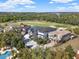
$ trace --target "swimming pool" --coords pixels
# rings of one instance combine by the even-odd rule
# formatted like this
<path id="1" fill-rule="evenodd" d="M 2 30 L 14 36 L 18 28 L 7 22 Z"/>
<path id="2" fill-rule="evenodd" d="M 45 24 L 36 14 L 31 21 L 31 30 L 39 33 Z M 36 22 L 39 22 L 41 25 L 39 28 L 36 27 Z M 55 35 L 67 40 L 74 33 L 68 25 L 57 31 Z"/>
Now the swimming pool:
<path id="1" fill-rule="evenodd" d="M 0 59 L 5 59 L 9 56 L 11 56 L 11 51 L 6 51 L 6 53 L 1 55 L 0 54 Z"/>

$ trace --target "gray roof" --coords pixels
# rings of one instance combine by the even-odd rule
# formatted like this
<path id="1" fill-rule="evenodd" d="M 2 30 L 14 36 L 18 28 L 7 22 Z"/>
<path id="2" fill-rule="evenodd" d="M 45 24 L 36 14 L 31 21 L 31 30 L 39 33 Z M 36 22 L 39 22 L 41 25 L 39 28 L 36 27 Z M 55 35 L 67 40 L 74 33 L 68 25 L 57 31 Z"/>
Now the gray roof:
<path id="1" fill-rule="evenodd" d="M 31 30 L 37 31 L 41 32 L 46 33 L 53 31 L 57 30 L 55 29 L 57 28 L 45 27 L 38 26 L 35 26 L 31 27 Z"/>

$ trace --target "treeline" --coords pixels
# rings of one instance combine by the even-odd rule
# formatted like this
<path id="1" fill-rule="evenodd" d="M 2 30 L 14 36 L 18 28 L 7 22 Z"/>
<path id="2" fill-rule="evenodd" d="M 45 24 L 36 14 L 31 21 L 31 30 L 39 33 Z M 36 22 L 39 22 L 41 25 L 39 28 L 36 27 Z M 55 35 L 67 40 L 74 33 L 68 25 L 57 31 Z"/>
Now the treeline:
<path id="1" fill-rule="evenodd" d="M 4 12 L 0 13 L 0 22 L 5 22 L 12 21 L 16 21 L 29 20 L 33 20 L 46 21 L 54 22 L 58 23 L 62 23 L 74 25 L 79 25 L 79 13 L 28 13 L 30 12 L 26 13 L 2 13 Z"/>

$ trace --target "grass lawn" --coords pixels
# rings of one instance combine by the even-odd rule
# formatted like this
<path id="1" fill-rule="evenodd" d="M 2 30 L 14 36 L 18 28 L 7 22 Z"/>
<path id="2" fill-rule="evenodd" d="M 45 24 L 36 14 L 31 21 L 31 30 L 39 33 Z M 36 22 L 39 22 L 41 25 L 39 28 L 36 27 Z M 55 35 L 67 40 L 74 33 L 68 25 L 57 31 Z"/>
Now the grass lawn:
<path id="1" fill-rule="evenodd" d="M 28 25 L 37 26 L 46 26 L 57 27 L 61 27 L 68 28 L 75 27 L 79 27 L 77 26 L 70 25 L 68 24 L 64 24 L 52 22 L 40 21 L 19 21 L 21 22 L 17 22 L 13 23 L 16 25 L 20 25 L 20 23 L 23 23 Z M 1 25 L 4 25 L 8 22 L 4 23 L 1 23 Z"/>

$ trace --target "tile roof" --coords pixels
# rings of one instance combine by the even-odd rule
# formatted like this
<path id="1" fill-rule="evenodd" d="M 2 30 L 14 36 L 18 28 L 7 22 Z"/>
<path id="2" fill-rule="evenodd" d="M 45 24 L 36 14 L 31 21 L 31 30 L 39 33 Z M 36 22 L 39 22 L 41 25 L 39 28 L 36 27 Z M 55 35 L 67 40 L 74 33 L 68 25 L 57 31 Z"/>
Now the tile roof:
<path id="1" fill-rule="evenodd" d="M 50 34 L 54 34 L 62 36 L 72 32 L 68 31 L 69 30 L 57 30 L 49 33 Z"/>

